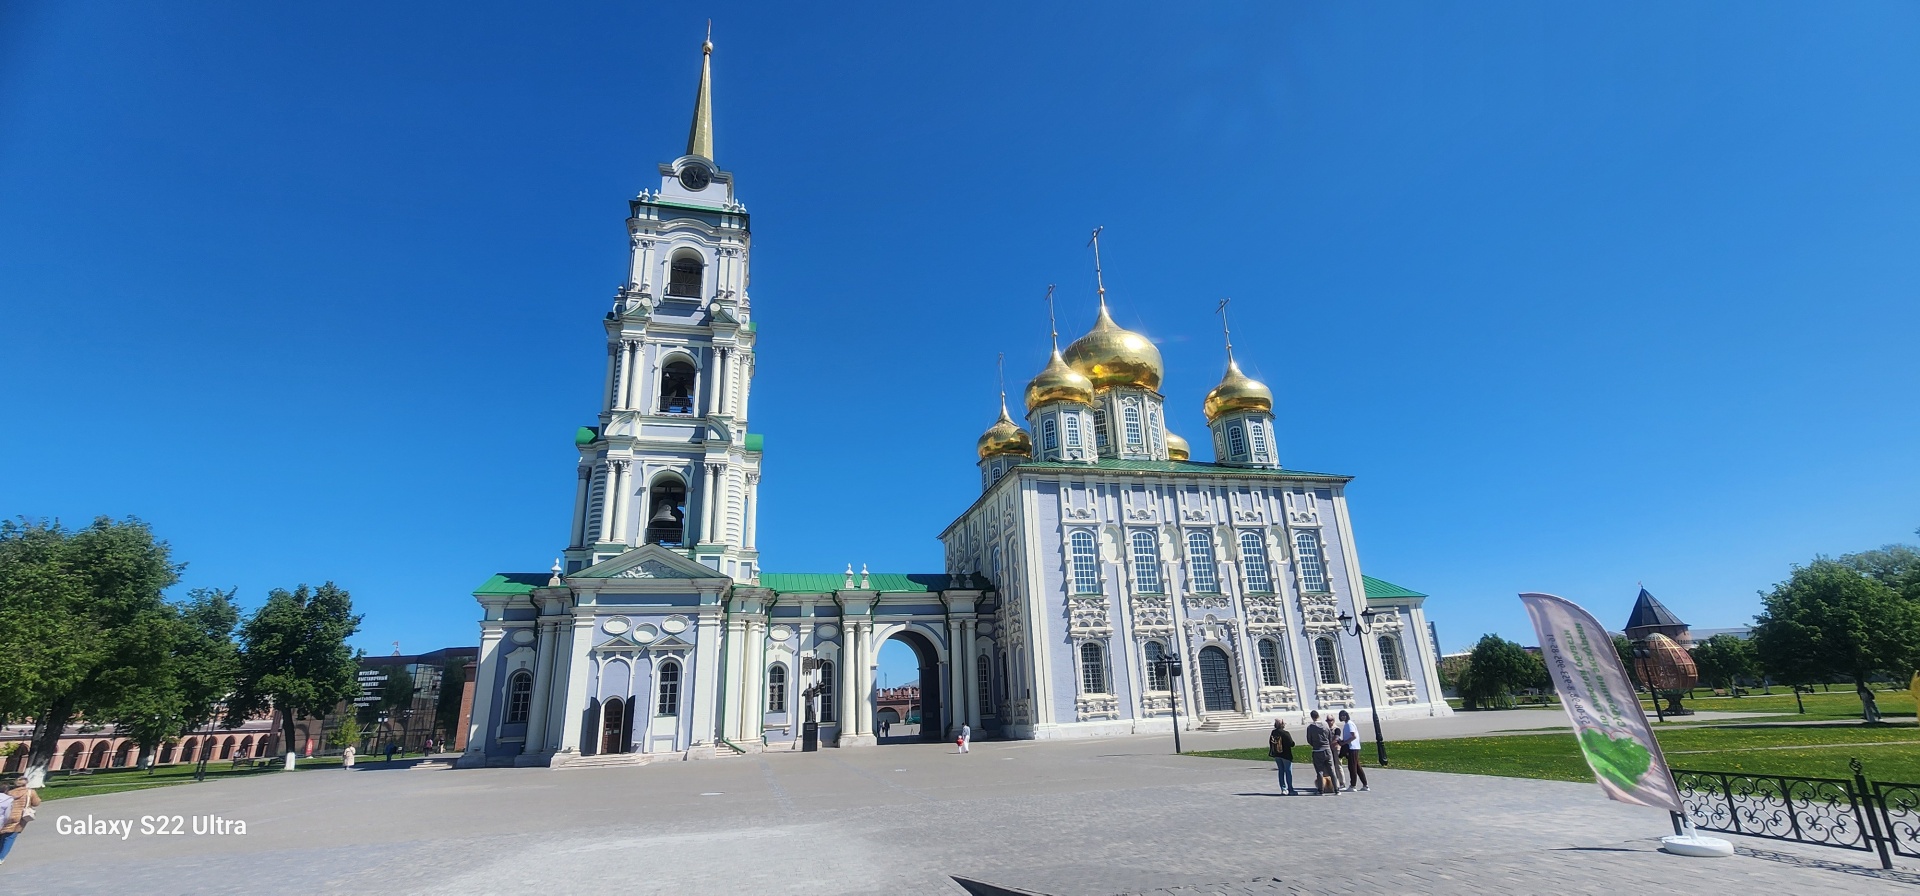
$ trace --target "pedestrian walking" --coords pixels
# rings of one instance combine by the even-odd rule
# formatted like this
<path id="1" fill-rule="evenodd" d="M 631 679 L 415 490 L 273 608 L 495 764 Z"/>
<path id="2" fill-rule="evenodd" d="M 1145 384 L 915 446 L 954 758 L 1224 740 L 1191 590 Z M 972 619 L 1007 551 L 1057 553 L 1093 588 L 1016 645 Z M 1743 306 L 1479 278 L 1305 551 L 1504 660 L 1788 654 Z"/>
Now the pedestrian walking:
<path id="1" fill-rule="evenodd" d="M 386 743 L 385 750 L 385 758 L 387 762 L 392 762 L 396 751 L 396 745 L 394 741 L 390 740 Z"/>
<path id="2" fill-rule="evenodd" d="M 1359 791 L 1364 792 L 1369 791 L 1369 784 L 1361 763 L 1359 729 L 1346 710 L 1340 710 L 1339 715 L 1342 742 L 1344 746 L 1348 772 L 1347 791 L 1353 791 L 1357 783 Z"/>
<path id="3" fill-rule="evenodd" d="M 1320 723 L 1318 710 L 1311 712 L 1311 720 L 1306 728 L 1305 735 L 1310 750 L 1316 776 L 1316 790 L 1320 795 L 1337 794 L 1338 790 L 1333 776 L 1329 734 L 1326 728 Z"/>
<path id="4" fill-rule="evenodd" d="M 1294 795 L 1292 768 L 1295 743 L 1291 733 L 1287 731 L 1283 720 L 1276 719 L 1269 741 L 1269 755 L 1276 761 L 1279 785 L 1287 795 Z"/>
<path id="5" fill-rule="evenodd" d="M 1325 720 L 1325 726 L 1327 731 L 1334 782 L 1336 789 L 1345 789 L 1346 785 L 1344 767 L 1347 759 L 1338 723 L 1333 715 L 1329 714 Z"/>
<path id="6" fill-rule="evenodd" d="M 434 750 L 434 740 L 429 736 L 425 741 L 423 747 L 423 756 L 430 756 Z"/>
<path id="7" fill-rule="evenodd" d="M 23 776 L 15 780 L 11 788 L 0 794 L 0 864 L 4 862 L 19 835 L 34 817 L 41 800 L 33 788 L 28 786 Z"/>
<path id="8" fill-rule="evenodd" d="M 969 745 L 971 733 L 969 725 L 963 723 L 958 738 L 958 753 L 966 753 L 970 752 Z"/>

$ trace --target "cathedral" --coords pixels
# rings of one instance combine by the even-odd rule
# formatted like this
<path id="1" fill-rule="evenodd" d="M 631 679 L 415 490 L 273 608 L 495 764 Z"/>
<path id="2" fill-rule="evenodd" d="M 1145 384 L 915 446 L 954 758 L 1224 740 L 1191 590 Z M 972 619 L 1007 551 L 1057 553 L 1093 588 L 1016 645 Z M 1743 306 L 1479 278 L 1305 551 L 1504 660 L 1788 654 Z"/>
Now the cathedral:
<path id="1" fill-rule="evenodd" d="M 1193 461 L 1189 442 L 1165 429 L 1162 358 L 1150 340 L 1113 323 L 1102 286 L 1092 330 L 1051 354 L 1025 389 L 1025 426 L 1002 408 L 977 442 L 981 495 L 942 532 L 943 573 L 763 572 L 755 543 L 764 440 L 748 427 L 758 339 L 749 292 L 750 216 L 714 156 L 710 42 L 706 43 L 686 154 L 659 168 L 660 184 L 629 201 L 630 273 L 603 320 L 607 359 L 598 424 L 577 430 L 578 468 L 567 548 L 548 572 L 495 574 L 474 592 L 483 615 L 465 765 L 611 765 L 789 749 L 874 745 L 879 709 L 875 674 L 880 645 L 893 638 L 910 646 L 920 665 L 918 708 L 927 738 L 948 739 L 964 724 L 982 736 L 1043 739 L 1208 729 L 1267 727 L 1271 718 L 1344 708 L 1385 717 L 1446 714 L 1420 594 L 1362 574 L 1344 490 L 1351 477 L 1284 468 L 1271 389 L 1241 372 L 1227 343 L 1224 377 L 1203 399 L 1214 462 Z"/>

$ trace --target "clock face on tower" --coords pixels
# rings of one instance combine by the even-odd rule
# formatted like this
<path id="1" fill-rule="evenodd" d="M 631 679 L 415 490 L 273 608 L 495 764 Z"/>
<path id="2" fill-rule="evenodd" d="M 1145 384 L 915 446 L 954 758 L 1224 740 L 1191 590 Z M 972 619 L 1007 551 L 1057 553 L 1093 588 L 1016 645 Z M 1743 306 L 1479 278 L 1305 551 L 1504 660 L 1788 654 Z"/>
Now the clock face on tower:
<path id="1" fill-rule="evenodd" d="M 703 165 L 689 165 L 680 172 L 679 179 L 682 186 L 691 191 L 697 191 L 704 190 L 712 181 L 711 175 Z"/>

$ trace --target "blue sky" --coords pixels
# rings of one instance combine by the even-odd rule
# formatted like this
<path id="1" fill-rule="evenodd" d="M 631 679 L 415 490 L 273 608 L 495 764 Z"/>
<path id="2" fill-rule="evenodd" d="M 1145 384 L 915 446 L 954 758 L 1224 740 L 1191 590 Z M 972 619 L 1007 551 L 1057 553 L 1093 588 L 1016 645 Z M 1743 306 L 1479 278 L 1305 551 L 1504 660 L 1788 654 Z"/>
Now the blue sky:
<path id="1" fill-rule="evenodd" d="M 997 352 L 1015 392 L 1045 360 L 1045 285 L 1059 283 L 1063 336 L 1084 332 L 1094 313 L 1087 231 L 1102 224 L 1110 296 L 1118 321 L 1162 341 L 1171 428 L 1203 446 L 1200 400 L 1222 370 L 1214 303 L 1232 295 L 1240 361 L 1277 391 L 1285 465 L 1347 474 L 1364 569 L 1425 593 L 1448 651 L 1491 631 L 1532 642 L 1517 591 L 1551 590 L 1621 622 L 1641 581 L 1697 627 L 1741 624 L 1795 561 L 1906 540 L 1920 524 L 1913 334 L 1920 323 L 1920 8 L 1910 4 L 1404 4 L 1232 4 L 1179 12 L 1143 5 L 939 9 L 730 4 L 715 10 L 716 154 L 755 217 L 754 298 L 762 336 L 752 427 L 768 437 L 760 540 L 768 570 L 937 570 L 937 533 L 978 493 L 972 442 L 993 417 Z M 0 512 L 80 521 L 97 514 L 145 517 L 189 564 L 184 585 L 238 586 L 253 604 L 271 587 L 336 579 L 367 615 L 359 643 L 374 653 L 476 642 L 474 587 L 494 570 L 544 570 L 565 542 L 574 482 L 573 430 L 595 414 L 604 355 L 599 321 L 625 268 L 624 202 L 683 148 L 706 15 L 654 5 L 24 4 L 0 10 L 0 411 Z"/>

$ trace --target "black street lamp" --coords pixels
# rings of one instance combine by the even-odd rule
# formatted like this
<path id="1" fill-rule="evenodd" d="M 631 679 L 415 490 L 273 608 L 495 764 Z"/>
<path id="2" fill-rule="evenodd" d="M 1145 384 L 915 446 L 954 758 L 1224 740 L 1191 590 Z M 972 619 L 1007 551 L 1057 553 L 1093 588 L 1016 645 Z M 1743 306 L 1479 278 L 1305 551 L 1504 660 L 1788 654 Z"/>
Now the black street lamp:
<path id="1" fill-rule="evenodd" d="M 1373 681 L 1371 665 L 1365 662 L 1365 635 L 1369 633 L 1377 611 L 1369 608 L 1362 611 L 1358 619 L 1344 612 L 1337 618 L 1342 630 L 1355 636 L 1361 647 L 1364 676 L 1368 686 L 1372 720 L 1375 733 L 1378 763 L 1382 767 L 1389 766 L 1377 701 L 1378 692 Z"/>
<path id="2" fill-rule="evenodd" d="M 1181 676 L 1182 668 L 1179 659 L 1169 655 L 1164 655 L 1152 664 L 1158 673 L 1167 680 L 1172 719 L 1175 750 L 1177 755 L 1182 752 L 1179 735 L 1180 726 L 1178 720 L 1177 704 L 1178 684 L 1176 680 Z"/>

